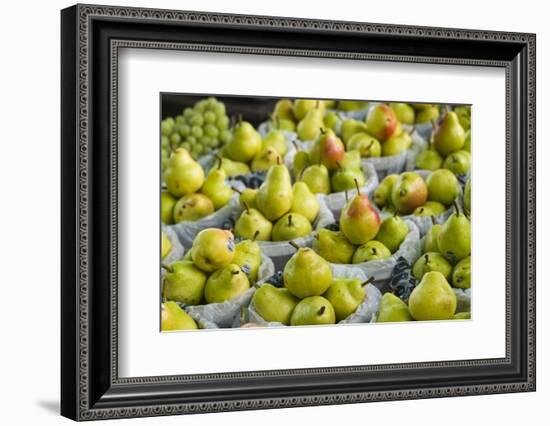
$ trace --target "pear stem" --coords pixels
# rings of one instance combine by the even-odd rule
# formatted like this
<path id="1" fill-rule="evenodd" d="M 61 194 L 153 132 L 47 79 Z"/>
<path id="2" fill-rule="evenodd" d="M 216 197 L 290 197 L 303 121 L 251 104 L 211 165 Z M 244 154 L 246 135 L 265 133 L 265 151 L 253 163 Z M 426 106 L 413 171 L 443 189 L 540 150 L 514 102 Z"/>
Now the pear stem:
<path id="1" fill-rule="evenodd" d="M 161 263 L 161 268 L 170 273 L 173 273 L 173 269 L 170 265 L 166 265 Z"/>
<path id="2" fill-rule="evenodd" d="M 252 241 L 254 242 L 260 233 L 260 230 L 256 230 L 253 236 Z"/>
<path id="3" fill-rule="evenodd" d="M 298 181 L 302 181 L 302 176 L 305 170 L 308 166 L 306 166 L 308 165 L 304 166 L 301 170 L 298 175 Z"/>
<path id="4" fill-rule="evenodd" d="M 279 116 L 275 116 L 275 125 L 278 130 L 280 127 L 280 118 Z"/>
<path id="5" fill-rule="evenodd" d="M 339 162 L 337 159 L 336 164 L 340 171 L 341 169 L 342 171 L 342 166 L 340 162 L 340 160 Z"/>
<path id="6" fill-rule="evenodd" d="M 410 132 L 408 133 L 411 135 L 416 131 L 417 125 L 416 123 L 415 126 L 414 124 Z"/>
<path id="7" fill-rule="evenodd" d="M 223 161 L 222 157 L 216 154 L 216 157 L 218 161 L 218 164 L 217 169 L 220 170 L 222 166 Z"/>
<path id="8" fill-rule="evenodd" d="M 318 316 L 323 315 L 324 311 L 325 313 L 326 308 L 327 307 L 323 305 L 317 312 L 317 314 Z"/>
<path id="9" fill-rule="evenodd" d="M 291 142 L 294 146 L 297 152 L 301 151 L 300 150 L 300 149 L 297 143 L 296 139 L 292 140 Z"/>
<path id="10" fill-rule="evenodd" d="M 435 220 L 435 216 L 431 216 L 432 225 L 436 225 L 437 223 L 436 218 Z"/>
<path id="11" fill-rule="evenodd" d="M 327 133 L 325 129 L 321 127 L 320 129 L 320 133 L 323 135 Z"/>
<path id="12" fill-rule="evenodd" d="M 230 188 L 235 192 L 239 194 L 242 194 L 242 191 L 236 188 L 232 187 Z"/>
<path id="13" fill-rule="evenodd" d="M 238 113 L 237 116 L 238 124 L 241 124 L 243 120 L 242 114 L 240 113 Z"/>
<path id="14" fill-rule="evenodd" d="M 281 157 L 279 156 L 277 156 L 276 162 L 277 160 L 277 165 L 280 165 L 281 161 Z"/>
<path id="15" fill-rule="evenodd" d="M 346 189 L 344 191 L 345 195 L 345 199 L 347 203 L 349 200 L 348 190 Z"/>
<path id="16" fill-rule="evenodd" d="M 248 215 L 250 213 L 250 209 L 249 208 L 248 203 L 247 203 L 244 201 L 242 201 L 242 202 L 245 207 L 245 209 Z"/>
<path id="17" fill-rule="evenodd" d="M 240 273 L 240 271 L 238 270 L 233 271 L 231 273 L 232 275 L 236 275 Z"/>
<path id="18" fill-rule="evenodd" d="M 394 218 L 398 216 L 399 212 L 400 211 L 396 210 L 393 215 Z"/>
<path id="19" fill-rule="evenodd" d="M 429 258 L 428 254 L 425 254 L 424 259 L 426 264 L 429 263 Z"/>
<path id="20" fill-rule="evenodd" d="M 456 213 L 457 218 L 460 214 L 460 209 L 456 200 L 455 198 L 453 201 L 453 205 L 455 209 Z"/>
<path id="21" fill-rule="evenodd" d="M 315 108 L 318 109 L 319 109 L 320 105 L 320 101 L 318 99 L 316 102 Z"/>
<path id="22" fill-rule="evenodd" d="M 361 284 L 361 287 L 363 287 L 375 281 L 375 278 L 372 276 L 370 277 L 365 281 Z"/>
<path id="23" fill-rule="evenodd" d="M 291 227 L 292 225 L 292 215 L 289 215 L 288 218 L 288 226 Z"/>
<path id="24" fill-rule="evenodd" d="M 290 239 L 289 244 L 292 246 L 297 250 L 299 250 L 301 248 L 295 241 L 291 240 Z"/>
<path id="25" fill-rule="evenodd" d="M 354 178 L 354 182 L 359 196 L 360 195 L 361 195 L 359 184 L 357 178 Z"/>

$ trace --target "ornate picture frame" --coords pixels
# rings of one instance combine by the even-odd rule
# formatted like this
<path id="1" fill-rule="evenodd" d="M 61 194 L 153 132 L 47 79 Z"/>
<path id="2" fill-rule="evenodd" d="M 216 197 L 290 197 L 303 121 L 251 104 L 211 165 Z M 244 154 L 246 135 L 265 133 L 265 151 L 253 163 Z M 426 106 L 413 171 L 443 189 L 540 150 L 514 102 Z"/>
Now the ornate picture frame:
<path id="1" fill-rule="evenodd" d="M 62 341 L 61 414 L 75 420 L 85 420 L 259 409 L 531 391 L 535 391 L 535 55 L 536 37 L 532 34 L 254 16 L 87 5 L 76 5 L 61 12 L 62 86 L 62 272 L 61 293 Z M 118 50 L 123 47 L 286 56 L 496 67 L 506 70 L 506 354 L 505 358 L 469 360 L 173 376 L 118 378 L 117 260 L 118 204 L 117 129 Z"/>

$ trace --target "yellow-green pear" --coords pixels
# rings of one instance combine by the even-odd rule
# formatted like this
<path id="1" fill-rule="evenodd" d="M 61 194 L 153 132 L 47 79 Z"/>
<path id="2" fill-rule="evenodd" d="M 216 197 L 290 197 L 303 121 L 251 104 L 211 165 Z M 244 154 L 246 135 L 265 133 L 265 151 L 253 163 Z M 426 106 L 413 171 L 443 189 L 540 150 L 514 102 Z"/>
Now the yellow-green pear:
<path id="1" fill-rule="evenodd" d="M 201 270 L 190 261 L 185 260 L 181 260 L 172 263 L 165 274 L 163 288 L 163 296 L 168 300 L 182 303 L 186 305 L 196 305 L 200 304 L 203 298 L 204 289 L 207 277 L 206 273 Z"/>
<path id="2" fill-rule="evenodd" d="M 174 223 L 173 219 L 173 215 L 174 207 L 178 200 L 167 191 L 162 191 L 161 196 L 161 221 L 165 224 L 169 225 Z"/>
<path id="3" fill-rule="evenodd" d="M 259 235 L 259 231 L 256 231 L 254 238 L 250 240 L 244 240 L 236 244 L 234 256 L 232 262 L 240 267 L 248 277 L 250 282 L 254 283 L 256 282 L 262 258 L 261 251 L 259 245 L 255 242 L 255 238 Z"/>
<path id="4" fill-rule="evenodd" d="M 244 210 L 239 217 L 235 225 L 235 235 L 238 237 L 248 239 L 254 239 L 260 241 L 270 241 L 272 236 L 272 231 L 273 225 L 261 212 L 246 205 Z"/>
<path id="5" fill-rule="evenodd" d="M 463 201 L 465 211 L 469 216 L 471 213 L 471 178 L 468 178 L 467 182 L 466 182 L 464 190 Z"/>
<path id="6" fill-rule="evenodd" d="M 212 169 L 208 174 L 200 191 L 200 192 L 208 197 L 212 202 L 215 210 L 219 209 L 227 204 L 233 195 L 233 190 L 226 182 L 227 175 L 221 166 L 221 159 L 218 167 Z"/>
<path id="7" fill-rule="evenodd" d="M 383 295 L 380 302 L 379 309 L 376 320 L 376 322 L 382 323 L 387 322 L 395 322 L 412 321 L 413 319 L 405 302 L 403 302 L 400 298 L 389 292 Z"/>
<path id="8" fill-rule="evenodd" d="M 290 322 L 291 326 L 318 325 L 335 324 L 336 318 L 334 309 L 330 302 L 325 298 L 321 296 L 311 296 L 304 299 L 297 304 L 292 314 Z"/>
<path id="9" fill-rule="evenodd" d="M 319 202 L 315 196 L 304 182 L 296 182 L 293 186 L 293 199 L 290 213 L 297 213 L 307 218 L 312 223 L 314 222 L 318 215 L 320 208 Z"/>
<path id="10" fill-rule="evenodd" d="M 459 212 L 455 205 L 456 212 L 449 217 L 443 225 L 438 236 L 438 246 L 439 250 L 447 259 L 453 263 L 457 262 L 470 254 L 471 246 L 471 239 L 470 222 L 465 215 Z"/>
<path id="11" fill-rule="evenodd" d="M 324 111 L 325 107 L 324 103 L 319 100 L 311 99 L 296 99 L 293 105 L 293 109 L 294 115 L 298 121 L 302 120 L 306 117 L 309 112 L 316 110 L 321 114 L 321 118 Z"/>
<path id="12" fill-rule="evenodd" d="M 283 163 L 281 155 L 275 148 L 271 147 L 266 147 L 261 150 L 253 159 L 251 165 L 251 170 L 255 172 L 258 171 L 264 171 L 268 170 L 271 166 Z"/>
<path id="13" fill-rule="evenodd" d="M 272 234 L 272 241 L 287 241 L 309 235 L 312 231 L 311 224 L 307 218 L 300 214 L 296 213 L 288 213 L 278 220 L 273 227 Z"/>
<path id="14" fill-rule="evenodd" d="M 439 252 L 438 243 L 438 236 L 441 230 L 442 225 L 438 224 L 434 221 L 433 225 L 429 229 L 425 236 L 423 244 L 423 252 L 427 253 L 428 252 Z"/>
<path id="15" fill-rule="evenodd" d="M 161 232 L 161 259 L 164 259 L 169 254 L 172 249 L 172 244 L 170 240 L 167 235 L 163 232 Z"/>
<path id="16" fill-rule="evenodd" d="M 286 166 L 278 164 L 271 167 L 267 172 L 265 180 L 258 190 L 256 197 L 256 204 L 265 217 L 271 221 L 275 221 L 291 210 L 293 195 L 290 175 Z"/>
<path id="17" fill-rule="evenodd" d="M 429 106 L 429 107 L 418 110 L 416 115 L 415 120 L 417 124 L 422 124 L 431 122 L 437 120 L 439 117 L 440 113 L 438 108 L 434 106 Z"/>
<path id="18" fill-rule="evenodd" d="M 321 128 L 319 134 L 314 143 L 309 155 L 311 162 L 317 164 L 319 163 L 324 165 L 329 171 L 336 170 L 343 161 L 345 153 L 345 148 L 343 143 L 332 130 Z"/>
<path id="19" fill-rule="evenodd" d="M 450 111 L 448 111 L 434 130 L 433 135 L 433 142 L 436 149 L 442 157 L 446 157 L 454 152 L 461 150 L 463 148 L 465 139 L 465 132 L 458 120 L 457 113 Z"/>
<path id="20" fill-rule="evenodd" d="M 471 157 L 469 152 L 464 150 L 460 150 L 453 153 L 448 156 L 443 163 L 443 167 L 451 171 L 455 174 L 461 175 L 465 174 L 470 170 L 471 164 Z"/>
<path id="21" fill-rule="evenodd" d="M 349 241 L 341 231 L 332 231 L 328 229 L 320 229 L 315 237 L 313 241 L 312 248 L 328 262 L 340 264 L 350 264 L 356 247 L 351 243 Z"/>
<path id="22" fill-rule="evenodd" d="M 467 256 L 458 262 L 455 266 L 452 273 L 452 285 L 457 288 L 465 289 L 470 288 L 471 284 L 470 280 L 471 278 L 471 257 Z"/>
<path id="23" fill-rule="evenodd" d="M 301 120 L 296 127 L 296 131 L 299 138 L 304 141 L 308 141 L 316 139 L 320 132 L 323 127 L 323 112 L 321 108 L 315 107 L 307 112 L 305 116 Z"/>
<path id="24" fill-rule="evenodd" d="M 340 229 L 352 244 L 364 244 L 374 238 L 378 232 L 380 227 L 380 218 L 378 212 L 373 208 L 367 195 L 361 194 L 358 190 L 358 194 L 348 201 L 345 205 L 341 213 L 340 222 Z"/>
<path id="25" fill-rule="evenodd" d="M 437 252 L 429 252 L 420 257 L 415 263 L 413 267 L 413 275 L 416 279 L 421 280 L 425 273 L 433 271 L 437 271 L 443 274 L 446 280 L 450 280 L 452 270 L 452 266 L 442 254 Z"/>
<path id="26" fill-rule="evenodd" d="M 383 179 L 376 189 L 373 197 L 376 204 L 380 207 L 391 205 L 391 194 L 394 183 L 399 179 L 399 175 L 395 174 L 390 174 L 383 178 Z"/>
<path id="27" fill-rule="evenodd" d="M 456 295 L 441 272 L 433 271 L 425 273 L 418 286 L 413 289 L 408 301 L 410 313 L 415 320 L 447 320 L 452 319 L 456 311 L 457 301 Z"/>
<path id="28" fill-rule="evenodd" d="M 286 288 L 277 288 L 270 284 L 265 284 L 257 289 L 252 299 L 256 312 L 265 320 L 269 322 L 279 322 L 285 325 L 289 326 L 292 313 L 300 300 L 289 292 Z"/>
<path id="29" fill-rule="evenodd" d="M 398 121 L 404 124 L 413 125 L 415 122 L 415 111 L 413 107 L 408 104 L 404 103 L 390 103 L 389 105 L 395 113 Z"/>
<path id="30" fill-rule="evenodd" d="M 184 221 L 196 221 L 213 213 L 215 209 L 213 203 L 206 195 L 199 193 L 192 193 L 184 196 L 178 200 L 174 208 L 174 223 L 178 223 Z"/>
<path id="31" fill-rule="evenodd" d="M 391 252 L 385 245 L 380 242 L 375 240 L 371 240 L 366 243 L 359 246 L 356 250 L 353 256 L 352 261 L 353 264 L 357 264 L 366 262 L 374 260 L 378 260 L 387 258 L 391 256 Z"/>
<path id="32" fill-rule="evenodd" d="M 471 152 L 471 134 L 470 130 L 467 130 L 465 136 L 465 142 L 463 147 L 463 151 L 464 150 L 468 152 Z"/>
<path id="33" fill-rule="evenodd" d="M 436 170 L 441 168 L 443 163 L 443 159 L 439 153 L 435 149 L 429 148 L 420 152 L 417 156 L 415 160 L 415 168 L 422 170 Z"/>
<path id="34" fill-rule="evenodd" d="M 405 132 L 402 132 L 398 134 L 394 134 L 382 143 L 382 156 L 394 156 L 400 154 L 409 148 L 412 144 L 412 139 L 409 133 Z"/>
<path id="35" fill-rule="evenodd" d="M 445 169 L 438 169 L 429 175 L 426 180 L 426 184 L 428 189 L 428 200 L 440 202 L 445 205 L 451 205 L 460 192 L 459 183 L 454 173 Z"/>
<path id="36" fill-rule="evenodd" d="M 229 177 L 237 176 L 241 175 L 245 175 L 251 172 L 249 166 L 245 163 L 237 161 L 233 161 L 227 158 L 223 158 L 222 161 L 221 167 L 225 172 L 228 178 Z"/>
<path id="37" fill-rule="evenodd" d="M 206 272 L 212 272 L 228 265 L 233 259 L 235 252 L 235 245 L 233 235 L 230 231 L 214 228 L 208 228 L 199 232 L 194 239 L 191 251 L 192 260 L 200 269 Z"/>
<path id="38" fill-rule="evenodd" d="M 205 299 L 207 303 L 222 303 L 240 295 L 245 292 L 251 287 L 247 276 L 237 264 L 230 264 L 214 272 L 207 280 L 205 287 Z"/>
<path id="39" fill-rule="evenodd" d="M 436 216 L 442 214 L 447 210 L 446 206 L 439 202 L 435 201 L 428 201 L 422 206 L 418 207 L 413 211 L 413 215 L 418 216 Z"/>
<path id="40" fill-rule="evenodd" d="M 276 149 L 280 156 L 284 157 L 288 150 L 287 144 L 285 136 L 283 132 L 279 130 L 271 130 L 263 139 L 262 149 L 265 149 L 270 147 Z"/>
<path id="41" fill-rule="evenodd" d="M 246 163 L 252 160 L 255 155 L 261 150 L 262 145 L 262 141 L 261 137 L 251 124 L 245 121 L 240 121 L 235 126 L 231 137 L 224 147 L 224 151 L 228 158 L 232 160 Z"/>
<path id="42" fill-rule="evenodd" d="M 301 247 L 289 260 L 284 267 L 283 276 L 285 286 L 295 297 L 304 298 L 310 296 L 318 296 L 323 294 L 328 288 L 332 281 L 332 272 L 327 262 L 312 249 L 307 247 Z"/>
<path id="43" fill-rule="evenodd" d="M 347 150 L 356 150 L 360 152 L 361 157 L 369 158 L 374 157 L 380 157 L 382 152 L 382 148 L 380 143 L 377 139 L 370 135 L 364 132 L 359 132 L 352 135 L 349 139 L 347 143 Z"/>
<path id="44" fill-rule="evenodd" d="M 366 294 L 363 286 L 367 284 L 367 282 L 363 283 L 359 279 L 353 278 L 335 278 L 328 289 L 322 296 L 327 299 L 333 307 L 335 312 L 336 321 L 341 321 L 345 319 L 355 312 L 366 296 Z"/>
<path id="45" fill-rule="evenodd" d="M 296 120 L 294 113 L 294 107 L 292 101 L 289 99 L 280 99 L 276 104 L 273 112 L 275 116 L 282 119 L 286 119 L 292 121 Z"/>
<path id="46" fill-rule="evenodd" d="M 388 217 L 382 221 L 380 228 L 376 236 L 376 240 L 378 241 L 388 248 L 391 253 L 395 253 L 399 248 L 409 233 L 409 228 L 403 219 L 396 215 Z"/>
<path id="47" fill-rule="evenodd" d="M 363 122 L 358 120 L 352 119 L 347 119 L 342 122 L 341 129 L 341 134 L 343 142 L 347 145 L 354 134 L 361 133 L 367 133 L 367 125 Z"/>
<path id="48" fill-rule="evenodd" d="M 418 207 L 422 206 L 426 203 L 428 195 L 428 191 L 425 183 L 421 176 L 414 172 L 403 172 L 394 183 L 392 187 L 392 191 L 391 195 L 392 203 L 400 213 L 408 214 L 414 211 Z"/>
<path id="49" fill-rule="evenodd" d="M 302 173 L 310 164 L 309 153 L 306 151 L 302 151 L 298 150 L 294 157 L 293 162 L 292 173 L 296 180 L 298 180 Z"/>
<path id="50" fill-rule="evenodd" d="M 184 148 L 177 148 L 169 158 L 167 167 L 164 173 L 164 180 L 168 190 L 174 197 L 181 197 L 185 195 L 194 193 L 199 190 L 203 183 L 205 178 L 203 170 L 199 163 L 195 162 Z"/>
<path id="51" fill-rule="evenodd" d="M 317 194 L 319 193 L 324 194 L 329 194 L 331 191 L 331 187 L 330 178 L 328 170 L 324 165 L 320 164 L 309 165 L 302 173 L 301 176 L 301 181 L 305 183 L 308 187 L 312 193 Z"/>
<path id="52" fill-rule="evenodd" d="M 161 331 L 195 330 L 199 328 L 196 323 L 183 309 L 181 309 L 177 303 L 173 302 L 166 302 L 162 304 L 161 311 Z"/>

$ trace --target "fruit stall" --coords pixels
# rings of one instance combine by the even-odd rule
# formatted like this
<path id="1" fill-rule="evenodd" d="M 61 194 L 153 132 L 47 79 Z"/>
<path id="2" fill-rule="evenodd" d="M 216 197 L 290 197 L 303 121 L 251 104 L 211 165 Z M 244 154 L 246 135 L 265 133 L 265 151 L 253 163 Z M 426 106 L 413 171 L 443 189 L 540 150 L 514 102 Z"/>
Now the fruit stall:
<path id="1" fill-rule="evenodd" d="M 159 287 L 162 331 L 216 328 L 251 328 L 410 321 L 470 320 L 471 287 L 470 282 L 470 161 L 470 105 L 415 104 L 315 99 L 285 99 L 235 96 L 213 97 L 177 94 L 163 94 L 160 126 L 162 163 L 161 212 L 161 281 Z"/>

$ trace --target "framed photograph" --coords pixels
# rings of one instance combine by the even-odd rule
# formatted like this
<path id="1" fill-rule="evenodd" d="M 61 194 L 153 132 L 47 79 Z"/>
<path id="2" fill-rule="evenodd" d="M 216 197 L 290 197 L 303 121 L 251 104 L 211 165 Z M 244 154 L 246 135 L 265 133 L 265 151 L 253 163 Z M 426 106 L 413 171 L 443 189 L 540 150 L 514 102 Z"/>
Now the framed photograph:
<path id="1" fill-rule="evenodd" d="M 74 420 L 135 417 L 531 391 L 535 391 L 535 35 L 531 34 L 84 5 L 76 5 L 61 11 L 62 85 L 62 376 L 61 413 Z"/>

